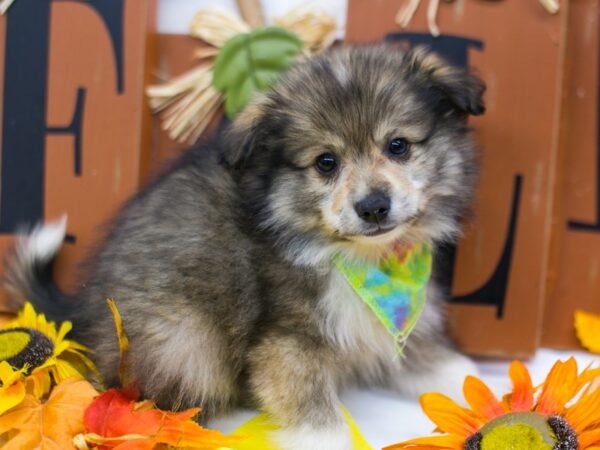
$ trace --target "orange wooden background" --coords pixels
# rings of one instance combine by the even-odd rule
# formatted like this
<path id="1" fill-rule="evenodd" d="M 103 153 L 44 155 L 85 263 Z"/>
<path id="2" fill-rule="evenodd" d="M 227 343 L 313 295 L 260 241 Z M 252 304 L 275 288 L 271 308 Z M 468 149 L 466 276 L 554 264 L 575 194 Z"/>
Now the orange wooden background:
<path id="1" fill-rule="evenodd" d="M 57 262 L 56 273 L 59 282 L 65 288 L 72 289 L 77 271 L 77 266 L 90 246 L 100 238 L 99 228 L 116 210 L 124 199 L 138 188 L 142 174 L 148 169 L 150 111 L 146 106 L 144 88 L 152 61 L 155 8 L 154 0 L 126 0 L 124 18 L 124 92 L 118 93 L 116 87 L 114 60 L 104 24 L 92 8 L 81 2 L 52 2 L 51 12 L 47 114 L 49 123 L 68 123 L 71 119 L 77 90 L 81 85 L 87 89 L 83 128 L 82 157 L 82 176 L 73 175 L 73 137 L 48 134 L 46 141 L 45 206 L 45 220 L 56 219 L 66 212 L 69 218 L 68 233 L 76 235 L 76 243 L 64 245 Z M 2 235 L 0 239 L 0 249 L 3 253 L 12 245 L 13 236 Z M 0 49 L 4 49 L 6 17 L 0 18 Z M 4 58 L 0 54 L 0 75 L 3 71 Z"/>
<path id="2" fill-rule="evenodd" d="M 545 307 L 541 344 L 545 346 L 571 348 L 579 346 L 573 327 L 573 315 L 576 307 L 591 312 L 600 313 L 600 229 L 594 230 L 575 229 L 569 222 L 596 223 L 600 218 L 597 206 L 599 193 L 597 184 L 599 179 L 598 95 L 599 71 L 598 63 L 599 47 L 599 0 L 578 0 L 569 3 L 569 29 L 565 70 L 566 88 L 563 99 L 562 142 L 564 150 L 561 160 L 560 199 L 554 220 L 554 257 L 550 262 L 549 293 Z"/>

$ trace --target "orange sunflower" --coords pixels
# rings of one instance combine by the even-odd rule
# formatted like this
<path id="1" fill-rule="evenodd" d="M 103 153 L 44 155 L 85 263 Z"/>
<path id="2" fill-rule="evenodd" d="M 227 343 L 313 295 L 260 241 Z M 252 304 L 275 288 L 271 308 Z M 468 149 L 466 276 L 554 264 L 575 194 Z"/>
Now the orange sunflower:
<path id="1" fill-rule="evenodd" d="M 565 362 L 559 360 L 552 368 L 543 384 L 537 387 L 533 386 L 529 372 L 521 362 L 515 361 L 510 365 L 509 374 L 514 389 L 499 401 L 482 381 L 469 375 L 465 380 L 463 390 L 465 399 L 470 408 L 463 408 L 446 396 L 436 393 L 424 394 L 420 400 L 424 413 L 437 425 L 440 435 L 414 439 L 390 446 L 383 450 L 413 449 L 419 450 L 600 450 L 600 389 L 597 384 L 600 379 L 600 368 L 587 368 L 579 374 L 575 359 L 571 358 Z"/>

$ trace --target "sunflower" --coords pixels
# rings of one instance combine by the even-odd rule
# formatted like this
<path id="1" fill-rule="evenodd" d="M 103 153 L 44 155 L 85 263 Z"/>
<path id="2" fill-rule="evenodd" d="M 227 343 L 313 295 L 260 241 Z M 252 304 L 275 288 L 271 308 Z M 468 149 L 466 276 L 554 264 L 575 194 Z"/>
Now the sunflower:
<path id="1" fill-rule="evenodd" d="M 37 314 L 30 303 L 26 303 L 16 318 L 0 328 L 0 361 L 17 370 L 23 372 L 26 377 L 26 384 L 31 393 L 38 398 L 49 392 L 52 383 L 57 384 L 63 380 L 70 378 L 84 379 L 87 373 L 91 372 L 99 378 L 98 372 L 94 364 L 85 354 L 91 352 L 88 348 L 76 342 L 65 338 L 72 328 L 71 322 L 65 321 L 58 326 L 53 322 L 47 320 L 44 314 Z M 3 379 L 2 385 L 6 385 Z"/>
<path id="2" fill-rule="evenodd" d="M 589 367 L 579 374 L 575 359 L 571 358 L 565 362 L 558 361 L 552 368 L 543 384 L 535 389 L 528 371 L 521 362 L 515 361 L 510 365 L 509 373 L 514 389 L 499 401 L 482 381 L 469 375 L 465 380 L 463 390 L 465 399 L 470 408 L 463 408 L 449 398 L 437 393 L 424 394 L 420 401 L 425 414 L 437 425 L 440 435 L 414 439 L 390 446 L 384 450 L 410 449 L 421 450 L 600 450 L 600 389 L 594 389 L 594 382 L 600 380 L 600 368 L 593 369 Z"/>

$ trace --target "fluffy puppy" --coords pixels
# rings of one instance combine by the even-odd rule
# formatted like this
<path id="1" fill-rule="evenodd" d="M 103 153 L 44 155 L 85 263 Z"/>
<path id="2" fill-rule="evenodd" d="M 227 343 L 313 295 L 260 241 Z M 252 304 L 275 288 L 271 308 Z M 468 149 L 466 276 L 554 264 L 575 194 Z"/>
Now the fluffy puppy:
<path id="1" fill-rule="evenodd" d="M 146 396 L 171 409 L 199 405 L 210 416 L 233 404 L 251 404 L 271 414 L 282 428 L 273 438 L 286 450 L 350 449 L 349 436 L 339 409 L 338 390 L 350 383 L 385 386 L 412 393 L 425 389 L 436 389 L 456 376 L 458 382 L 471 367 L 467 359 L 451 350 L 442 336 L 434 286 L 430 286 L 427 307 L 405 350 L 405 359 L 397 356 L 392 338 L 330 262 L 334 255 L 375 262 L 399 241 L 439 243 L 456 237 L 459 219 L 472 198 L 475 171 L 474 149 L 466 117 L 483 113 L 482 82 L 425 50 L 405 51 L 389 47 L 338 49 L 324 56 L 298 63 L 268 92 L 255 99 L 218 140 L 186 153 L 177 164 L 128 202 L 113 222 L 105 242 L 92 260 L 87 280 L 74 295 L 60 294 L 52 284 L 49 269 L 64 235 L 64 221 L 40 228 L 21 240 L 7 271 L 15 305 L 27 298 L 54 320 L 73 320 L 77 339 L 96 350 L 95 359 L 108 384 L 116 384 L 119 355 L 112 319 L 104 299 L 115 298 L 131 342 L 125 365 Z"/>

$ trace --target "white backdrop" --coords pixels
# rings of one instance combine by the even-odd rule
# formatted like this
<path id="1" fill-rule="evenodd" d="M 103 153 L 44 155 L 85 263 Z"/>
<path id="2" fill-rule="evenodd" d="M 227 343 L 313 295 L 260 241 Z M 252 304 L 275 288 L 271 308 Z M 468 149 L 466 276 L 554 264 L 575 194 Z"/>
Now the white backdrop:
<path id="1" fill-rule="evenodd" d="M 158 13 L 158 30 L 162 33 L 170 33 L 183 34 L 187 33 L 189 23 L 191 19 L 197 11 L 208 6 L 219 6 L 238 14 L 235 0 L 159 0 Z M 343 37 L 343 31 L 345 26 L 347 2 L 346 0 L 321 0 L 317 2 L 308 2 L 301 0 L 261 0 L 266 20 L 269 21 L 274 17 L 280 16 L 284 14 L 292 8 L 303 3 L 313 3 L 336 18 L 339 29 L 339 38 Z"/>

